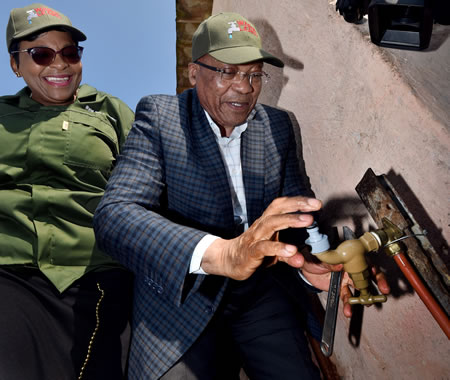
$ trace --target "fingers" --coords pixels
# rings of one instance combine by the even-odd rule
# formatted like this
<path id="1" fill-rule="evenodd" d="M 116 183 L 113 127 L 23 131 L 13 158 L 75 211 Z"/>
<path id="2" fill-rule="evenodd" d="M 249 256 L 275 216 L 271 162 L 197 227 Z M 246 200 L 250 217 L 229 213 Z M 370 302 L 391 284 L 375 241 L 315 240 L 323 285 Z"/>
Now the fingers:
<path id="1" fill-rule="evenodd" d="M 305 271 L 314 274 L 323 274 L 334 271 L 338 271 L 342 270 L 343 266 L 343 264 L 337 264 L 335 265 L 323 263 L 324 262 L 318 263 L 314 263 L 309 261 L 305 261 L 302 267 L 303 271 Z"/>
<path id="2" fill-rule="evenodd" d="M 382 294 L 389 294 L 390 292 L 390 288 L 384 273 L 380 272 L 376 266 L 372 266 L 371 271 L 372 269 L 372 274 L 374 275 L 379 289 Z"/>
<path id="3" fill-rule="evenodd" d="M 298 252 L 298 250 L 296 246 L 283 243 L 276 241 L 261 241 L 254 244 L 251 251 L 250 256 L 255 259 L 267 257 L 273 257 L 277 258 L 273 262 L 281 261 L 293 267 L 298 268 L 304 267 L 305 260 L 302 254 Z"/>
<path id="4" fill-rule="evenodd" d="M 264 215 L 253 224 L 246 232 L 253 235 L 253 239 L 257 241 L 262 240 L 273 240 L 274 235 L 279 231 L 289 228 L 300 228 L 309 226 L 313 222 L 313 218 L 311 215 L 301 214 L 276 214 L 272 215 Z"/>
<path id="5" fill-rule="evenodd" d="M 350 277 L 347 272 L 344 272 L 341 284 L 341 290 L 340 297 L 343 303 L 343 312 L 346 317 L 349 318 L 352 316 L 352 308 L 349 302 L 349 299 L 354 296 L 351 290 L 351 287 L 353 287 L 353 283 Z"/>
<path id="6" fill-rule="evenodd" d="M 354 285 L 346 272 L 342 285 L 341 290 L 341 299 L 344 305 L 343 310 L 344 315 L 349 318 L 352 316 L 352 309 L 349 303 L 349 299 L 353 296 L 351 289 Z M 371 266 L 371 271 L 376 280 L 378 288 L 382 294 L 389 294 L 390 290 L 387 280 L 384 273 L 380 272 L 376 266 Z M 365 306 L 370 306 L 369 304 Z"/>
<path id="7" fill-rule="evenodd" d="M 292 267 L 297 268 L 301 268 L 303 265 L 305 260 L 304 259 L 303 255 L 299 254 L 301 253 L 297 253 L 290 257 L 283 257 L 279 258 L 279 261 L 282 261 L 286 263 Z"/>
<path id="8" fill-rule="evenodd" d="M 268 215 L 277 214 L 283 214 L 297 212 L 299 211 L 304 212 L 310 212 L 319 210 L 322 206 L 322 202 L 318 199 L 301 196 L 297 196 L 293 197 L 283 197 L 275 199 L 267 208 L 263 215 L 267 213 Z"/>
<path id="9" fill-rule="evenodd" d="M 306 214 L 298 214 L 295 212 L 312 212 L 320 209 L 322 205 L 321 201 L 314 198 L 310 198 L 298 196 L 296 197 L 284 197 L 275 199 L 267 208 L 263 214 L 244 234 L 252 235 L 250 239 L 254 241 L 267 240 L 271 240 L 276 232 L 289 228 L 299 228 L 306 227 L 312 224 L 313 220 L 313 216 Z"/>
<path id="10" fill-rule="evenodd" d="M 300 256 L 303 264 L 303 257 L 298 251 L 296 246 L 275 241 L 266 240 L 255 242 L 252 246 L 250 252 L 250 256 L 256 259 L 261 258 L 267 256 L 276 256 L 281 260 L 285 262 L 294 256 Z"/>
<path id="11" fill-rule="evenodd" d="M 265 257 L 274 257 L 273 263 L 280 260 L 285 262 L 294 267 L 301 267 L 304 263 L 304 258 L 298 251 L 296 246 L 277 241 L 277 232 L 289 228 L 298 228 L 310 226 L 313 221 L 313 216 L 305 214 L 298 214 L 298 212 L 309 212 L 319 210 L 323 204 L 317 199 L 298 196 L 296 197 L 284 197 L 275 199 L 258 219 L 242 234 L 237 238 L 226 241 L 218 239 L 206 250 L 202 260 L 202 267 L 207 273 L 224 275 L 228 277 L 240 280 L 248 278 L 263 262 Z"/>
<path id="12" fill-rule="evenodd" d="M 345 303 L 347 304 L 344 304 L 343 308 L 343 312 L 344 314 L 347 318 L 351 318 L 352 316 L 352 308 L 350 304 L 349 303 Z"/>
<path id="13" fill-rule="evenodd" d="M 346 317 L 349 318 L 352 316 L 352 311 L 351 306 L 349 302 L 350 297 L 354 297 L 348 285 L 345 285 L 341 287 L 341 295 L 340 297 L 343 303 L 343 312 Z"/>

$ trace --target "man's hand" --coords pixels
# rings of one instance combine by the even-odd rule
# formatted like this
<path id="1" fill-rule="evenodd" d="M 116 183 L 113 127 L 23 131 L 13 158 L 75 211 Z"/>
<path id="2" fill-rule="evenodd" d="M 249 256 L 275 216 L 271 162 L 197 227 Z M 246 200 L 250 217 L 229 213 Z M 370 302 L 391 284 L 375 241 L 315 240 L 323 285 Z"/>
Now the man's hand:
<path id="1" fill-rule="evenodd" d="M 306 261 L 305 262 L 302 268 L 302 273 L 307 280 L 315 287 L 321 290 L 328 291 L 330 282 L 331 272 L 334 271 L 338 271 L 342 270 L 343 264 L 333 265 L 322 263 L 317 264 Z M 352 309 L 348 299 L 353 296 L 351 289 L 355 289 L 353 283 L 347 272 L 344 272 L 341 282 L 340 297 L 343 303 L 343 312 L 346 317 L 350 318 L 352 315 Z M 377 283 L 378 288 L 382 294 L 389 294 L 390 289 L 384 274 L 378 270 L 375 266 L 371 266 L 371 271 Z"/>
<path id="2" fill-rule="evenodd" d="M 272 257 L 272 262 L 283 261 L 294 267 L 300 268 L 304 263 L 304 258 L 298 251 L 296 246 L 277 241 L 278 231 L 289 228 L 297 228 L 306 227 L 312 224 L 313 216 L 305 214 L 294 214 L 298 212 L 310 212 L 319 210 L 322 205 L 320 200 L 298 196 L 278 198 L 271 203 L 259 219 L 254 222 L 249 229 L 238 237 L 230 240 L 218 239 L 214 241 L 204 254 L 201 265 L 202 269 L 209 274 L 221 275 L 238 280 L 244 280 L 250 277 L 261 264 L 266 257 Z"/>
<path id="3" fill-rule="evenodd" d="M 334 265 L 323 263 L 315 263 L 305 260 L 303 265 L 301 269 L 303 275 L 309 283 L 318 289 L 324 291 L 328 291 L 329 289 L 331 274 L 331 272 L 343 270 L 343 264 L 338 264 Z"/>
<path id="4" fill-rule="evenodd" d="M 353 296 L 351 288 L 354 288 L 353 284 L 348 274 L 346 272 L 342 280 L 341 284 L 341 288 L 340 297 L 344 305 L 343 310 L 344 315 L 349 318 L 352 316 L 352 311 L 351 306 L 349 303 L 349 298 Z M 378 270 L 375 266 L 371 266 L 370 268 L 373 276 L 376 280 L 377 286 L 381 293 L 386 295 L 390 293 L 390 288 L 384 274 Z M 365 306 L 371 306 L 370 304 Z"/>

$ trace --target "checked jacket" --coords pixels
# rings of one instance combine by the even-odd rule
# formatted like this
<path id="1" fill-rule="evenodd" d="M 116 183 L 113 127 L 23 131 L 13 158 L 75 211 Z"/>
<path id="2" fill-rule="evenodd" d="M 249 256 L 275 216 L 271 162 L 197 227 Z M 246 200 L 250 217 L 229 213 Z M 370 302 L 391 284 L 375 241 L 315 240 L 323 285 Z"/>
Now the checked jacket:
<path id="1" fill-rule="evenodd" d="M 142 98 L 136 109 L 136 119 L 95 215 L 94 224 L 99 247 L 135 273 L 134 305 L 128 379 L 156 379 L 163 375 L 187 350 L 205 328 L 218 306 L 229 280 L 219 276 L 188 274 L 192 252 L 199 241 L 207 233 L 227 238 L 237 237 L 233 213 L 232 198 L 224 164 L 218 145 L 194 89 L 190 89 L 177 96 L 155 95 Z M 288 113 L 258 103 L 249 116 L 247 130 L 242 134 L 241 156 L 249 225 L 256 220 L 276 197 L 307 194 L 307 179 L 300 167 L 293 127 Z"/>

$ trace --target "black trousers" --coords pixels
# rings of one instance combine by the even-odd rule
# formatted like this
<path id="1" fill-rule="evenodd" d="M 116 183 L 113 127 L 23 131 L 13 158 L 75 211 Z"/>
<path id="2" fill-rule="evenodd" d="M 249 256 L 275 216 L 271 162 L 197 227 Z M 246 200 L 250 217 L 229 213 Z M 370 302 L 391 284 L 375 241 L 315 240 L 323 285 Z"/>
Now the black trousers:
<path id="1" fill-rule="evenodd" d="M 276 280 L 266 272 L 255 281 L 241 287 L 238 283 L 233 283 L 223 301 L 222 305 L 200 337 L 178 362 L 160 379 L 165 380 L 238 380 L 240 368 L 244 368 L 246 374 L 252 380 L 297 380 L 320 379 L 320 373 L 312 360 L 302 321 L 301 311 Z"/>
<path id="2" fill-rule="evenodd" d="M 119 269 L 89 273 L 61 294 L 56 289 L 37 269 L 12 270 L 2 266 L 0 273 L 0 380 L 26 380 L 123 379 L 124 365 L 128 348 L 127 328 L 130 317 L 132 297 L 132 277 L 129 273 Z"/>

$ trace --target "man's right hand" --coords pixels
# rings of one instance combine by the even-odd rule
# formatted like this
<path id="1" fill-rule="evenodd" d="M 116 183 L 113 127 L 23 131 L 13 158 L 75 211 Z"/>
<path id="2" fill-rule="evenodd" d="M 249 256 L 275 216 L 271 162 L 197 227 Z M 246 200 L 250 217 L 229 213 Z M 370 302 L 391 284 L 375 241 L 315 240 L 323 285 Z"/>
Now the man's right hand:
<path id="1" fill-rule="evenodd" d="M 296 214 L 296 212 L 311 212 L 319 210 L 322 206 L 321 201 L 314 198 L 297 196 L 277 198 L 270 204 L 261 217 L 254 222 L 249 229 L 239 236 L 231 240 L 219 239 L 215 240 L 206 251 L 202 260 L 201 267 L 208 274 L 220 275 L 237 280 L 244 280 L 250 277 L 262 263 L 266 257 L 272 257 L 273 264 L 281 260 L 294 267 L 299 268 L 304 264 L 304 258 L 298 251 L 296 246 L 277 241 L 278 231 L 289 228 L 300 228 L 312 225 L 313 217 L 307 214 Z"/>

